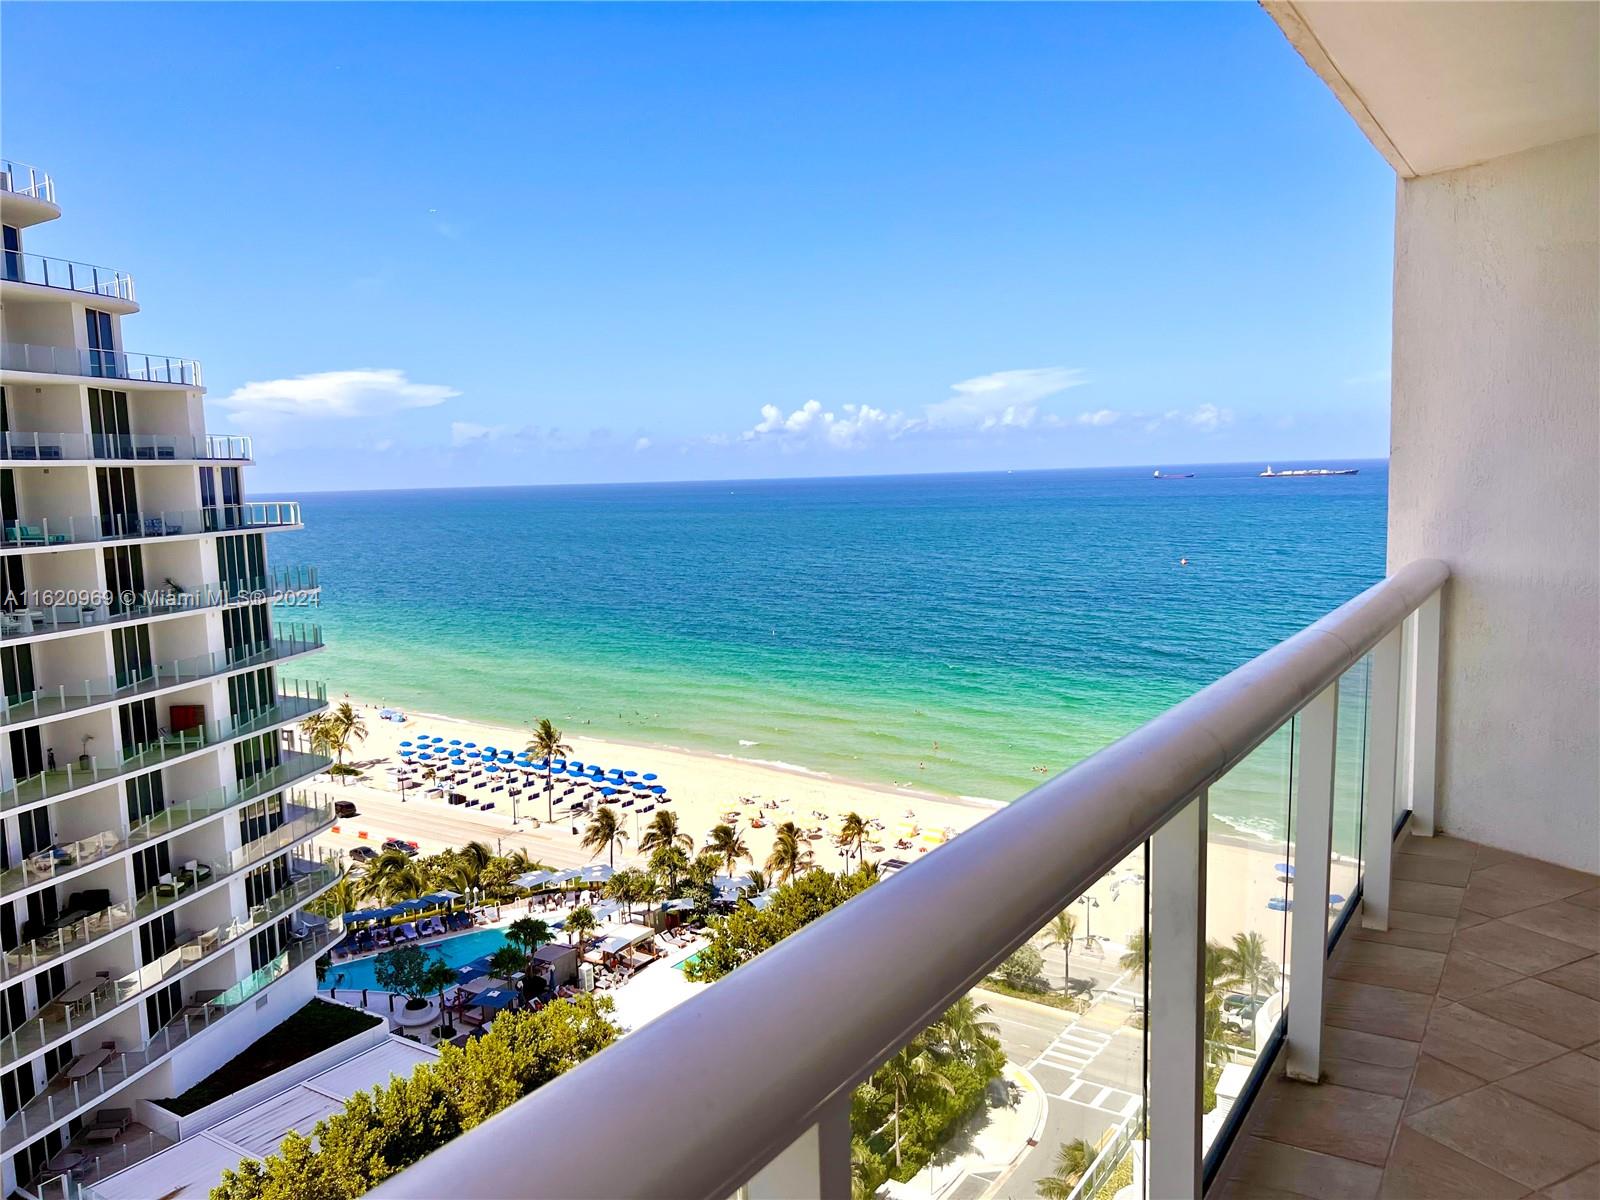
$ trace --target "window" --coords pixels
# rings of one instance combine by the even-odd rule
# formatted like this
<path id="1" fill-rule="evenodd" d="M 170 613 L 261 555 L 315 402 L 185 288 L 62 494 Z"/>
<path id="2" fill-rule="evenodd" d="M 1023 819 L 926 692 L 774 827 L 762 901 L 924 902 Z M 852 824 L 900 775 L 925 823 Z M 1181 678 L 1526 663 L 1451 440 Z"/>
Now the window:
<path id="1" fill-rule="evenodd" d="M 142 533 L 134 469 L 125 467 L 96 468 L 96 476 L 102 535 L 107 536 L 136 535 Z"/>
<path id="2" fill-rule="evenodd" d="M 229 610 L 223 613 L 223 621 L 227 658 L 230 663 L 237 662 L 266 648 L 270 640 L 270 620 L 269 605 L 262 603 Z"/>
<path id="3" fill-rule="evenodd" d="M 114 615 L 124 613 L 141 603 L 145 587 L 145 579 L 141 546 L 120 546 L 103 549 L 103 553 L 110 612 Z"/>
<path id="4" fill-rule="evenodd" d="M 89 366 L 89 374 L 102 377 L 116 377 L 121 374 L 117 367 L 112 317 L 108 312 L 86 308 L 85 312 Z"/>
<path id="5" fill-rule="evenodd" d="M 11 281 L 24 281 L 24 276 L 20 234 L 19 228 L 11 225 L 3 225 L 4 278 Z"/>
<path id="6" fill-rule="evenodd" d="M 288 856 L 282 856 L 249 872 L 245 880 L 247 903 L 251 908 L 265 903 L 289 884 L 290 874 Z"/>
<path id="7" fill-rule="evenodd" d="M 162 772 L 157 771 L 134 777 L 125 784 L 125 795 L 130 826 L 138 826 L 166 809 Z"/>
<path id="8" fill-rule="evenodd" d="M 250 941 L 251 961 L 252 972 L 259 970 L 271 962 L 286 948 L 292 939 L 291 926 L 293 917 L 285 917 L 274 925 L 252 937 Z"/>
<path id="9" fill-rule="evenodd" d="M 174 1019 L 183 1007 L 181 987 L 181 981 L 176 981 L 146 999 L 146 1013 L 149 1031 L 152 1035 Z"/>
<path id="10" fill-rule="evenodd" d="M 233 598 L 246 591 L 263 590 L 266 586 L 266 571 L 263 534 L 246 534 L 219 538 L 216 544 L 219 576 L 225 597 Z"/>
<path id="11" fill-rule="evenodd" d="M 13 730 L 8 735 L 10 755 L 16 779 L 20 780 L 30 778 L 53 765 L 53 752 L 47 755 L 41 745 L 40 727 L 33 726 L 23 730 Z"/>
<path id="12" fill-rule="evenodd" d="M 142 965 L 149 965 L 167 953 L 176 944 L 176 918 L 174 913 L 167 913 L 141 926 L 139 932 L 141 955 L 140 961 Z"/>
<path id="13" fill-rule="evenodd" d="M 139 625 L 130 628 L 112 629 L 112 635 L 117 685 L 123 687 L 150 678 L 153 673 L 153 665 L 148 626 Z"/>
<path id="14" fill-rule="evenodd" d="M 170 843 L 163 842 L 138 851 L 132 857 L 135 883 L 134 894 L 140 897 L 144 896 L 162 876 L 170 872 Z"/>
<path id="15" fill-rule="evenodd" d="M 93 448 L 97 457 L 132 458 L 136 455 L 132 445 L 127 392 L 107 389 L 91 388 L 87 390 Z"/>
<path id="16" fill-rule="evenodd" d="M 0 647 L 0 676 L 3 680 L 5 697 L 8 704 L 13 704 L 30 695 L 36 689 L 31 646 Z"/>
<path id="17" fill-rule="evenodd" d="M 271 733 L 252 737 L 236 743 L 234 749 L 236 780 L 241 785 L 278 766 L 280 761 L 280 750 L 278 741 Z"/>
<path id="18" fill-rule="evenodd" d="M 123 705 L 119 710 L 119 719 L 124 753 L 130 753 L 158 742 L 161 734 L 155 702 L 152 698 Z"/>
<path id="19" fill-rule="evenodd" d="M 235 721 L 243 720 L 270 707 L 275 702 L 275 687 L 272 668 L 264 668 L 259 670 L 230 678 L 228 682 L 229 689 L 230 713 Z"/>
<path id="20" fill-rule="evenodd" d="M 284 823 L 283 795 L 279 793 L 248 805 L 240 810 L 239 819 L 242 844 L 249 844 L 277 829 Z"/>

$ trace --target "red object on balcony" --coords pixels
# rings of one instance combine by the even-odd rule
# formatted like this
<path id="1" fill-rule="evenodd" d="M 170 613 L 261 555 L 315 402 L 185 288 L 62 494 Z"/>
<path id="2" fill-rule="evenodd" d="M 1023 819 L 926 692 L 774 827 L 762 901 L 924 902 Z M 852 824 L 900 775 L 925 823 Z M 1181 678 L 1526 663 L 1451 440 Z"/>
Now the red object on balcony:
<path id="1" fill-rule="evenodd" d="M 205 722 L 205 709 L 204 705 L 174 704 L 170 710 L 171 727 L 174 733 L 185 732 L 203 727 Z"/>

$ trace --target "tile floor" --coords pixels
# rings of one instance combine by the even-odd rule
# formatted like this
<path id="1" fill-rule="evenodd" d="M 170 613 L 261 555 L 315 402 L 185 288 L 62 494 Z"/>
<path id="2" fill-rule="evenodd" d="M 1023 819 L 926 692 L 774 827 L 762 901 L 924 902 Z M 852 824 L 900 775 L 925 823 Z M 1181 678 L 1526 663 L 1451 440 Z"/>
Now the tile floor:
<path id="1" fill-rule="evenodd" d="M 1321 1084 L 1297 1084 L 1278 1073 L 1265 1086 L 1212 1194 L 1222 1200 L 1306 1197 L 1316 1200 L 1477 1200 L 1600 1200 L 1600 878 L 1443 836 L 1405 839 L 1396 847 L 1390 930 L 1364 931 L 1355 917 L 1329 965 Z"/>

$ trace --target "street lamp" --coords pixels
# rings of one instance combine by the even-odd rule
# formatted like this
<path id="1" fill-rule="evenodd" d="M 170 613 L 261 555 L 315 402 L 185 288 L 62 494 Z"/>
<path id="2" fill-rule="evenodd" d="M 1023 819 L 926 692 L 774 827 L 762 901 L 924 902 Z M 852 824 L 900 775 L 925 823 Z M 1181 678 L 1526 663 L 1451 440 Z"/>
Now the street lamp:
<path id="1" fill-rule="evenodd" d="M 1079 902 L 1085 906 L 1085 929 L 1084 942 L 1086 947 L 1090 945 L 1092 938 L 1092 910 L 1099 907 L 1099 901 L 1088 895 L 1083 895 Z"/>

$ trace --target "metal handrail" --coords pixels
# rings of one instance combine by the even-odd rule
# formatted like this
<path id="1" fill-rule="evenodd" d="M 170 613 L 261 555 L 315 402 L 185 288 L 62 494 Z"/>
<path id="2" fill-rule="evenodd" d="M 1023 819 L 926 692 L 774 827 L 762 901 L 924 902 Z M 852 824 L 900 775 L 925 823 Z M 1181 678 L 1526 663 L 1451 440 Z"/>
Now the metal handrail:
<path id="1" fill-rule="evenodd" d="M 1450 574 L 1444 563 L 1427 559 L 1404 568 L 1314 624 L 962 833 L 959 837 L 773 947 L 718 982 L 378 1187 L 373 1197 L 423 1199 L 445 1194 L 596 1197 L 642 1194 L 652 1181 L 670 1180 L 674 1196 L 729 1197 L 808 1129 L 839 1109 L 851 1089 L 1199 794 L 1239 763 L 1439 590 Z M 608 1097 L 606 1154 L 551 1153 L 593 1143 L 595 1096 Z M 661 1070 L 669 1062 L 736 1064 L 736 1087 L 725 1072 Z M 691 1123 L 663 1118 L 674 1112 L 694 1112 Z M 805 1047 L 803 1053 L 773 1053 L 784 1045 Z"/>
<path id="2" fill-rule="evenodd" d="M 141 462 L 222 461 L 249 462 L 253 457 L 252 439 L 247 435 L 219 434 L 110 434 L 57 431 L 0 432 L 0 458 L 15 461 L 48 463 L 79 460 L 108 460 Z"/>
<path id="3" fill-rule="evenodd" d="M 150 382 L 199 388 L 203 386 L 201 368 L 199 362 L 178 357 L 109 349 L 52 346 L 6 342 L 0 344 L 0 370 L 68 375 L 139 382 Z"/>
<path id="4" fill-rule="evenodd" d="M 0 159 L 0 190 L 18 195 L 31 197 L 51 204 L 55 203 L 54 183 L 52 177 L 34 166 L 8 159 Z"/>
<path id="5" fill-rule="evenodd" d="M 48 549 L 59 546 L 101 542 L 244 532 L 254 529 L 300 526 L 301 518 L 298 501 L 250 501 L 191 509 L 72 515 L 64 517 L 20 518 L 14 522 L 8 520 L 0 532 L 0 545 L 15 549 Z"/>
<path id="6" fill-rule="evenodd" d="M 131 276 L 107 267 L 13 250 L 5 250 L 0 258 L 0 277 L 7 281 L 31 284 L 135 302 L 134 283 Z"/>

